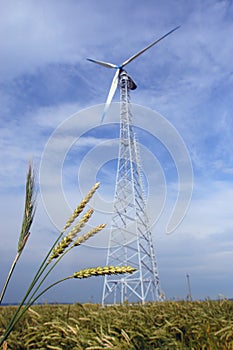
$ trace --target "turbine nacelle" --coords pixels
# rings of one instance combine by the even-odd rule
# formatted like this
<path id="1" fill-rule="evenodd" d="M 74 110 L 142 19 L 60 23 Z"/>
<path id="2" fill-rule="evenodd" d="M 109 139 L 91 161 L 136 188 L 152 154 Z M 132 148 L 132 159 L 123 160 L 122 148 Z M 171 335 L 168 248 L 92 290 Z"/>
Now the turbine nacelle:
<path id="1" fill-rule="evenodd" d="M 119 80 L 125 75 L 128 77 L 128 88 L 132 90 L 135 90 L 137 86 L 130 76 L 127 73 L 123 68 L 124 67 L 128 64 L 147 50 L 156 44 L 170 34 L 179 28 L 181 26 L 178 26 L 170 31 L 166 34 L 155 41 L 125 61 L 120 65 L 118 65 L 102 61 L 100 61 L 88 58 L 86 59 L 88 60 L 95 63 L 105 67 L 106 68 L 116 69 L 116 72 L 113 78 L 112 82 L 107 99 L 104 110 L 101 122 L 102 123 L 112 100 L 118 85 Z"/>
<path id="2" fill-rule="evenodd" d="M 122 84 L 124 80 L 127 80 L 127 85 L 128 89 L 133 90 L 135 90 L 137 87 L 136 83 L 133 80 L 128 74 L 125 70 L 122 69 L 119 75 L 119 84 Z"/>

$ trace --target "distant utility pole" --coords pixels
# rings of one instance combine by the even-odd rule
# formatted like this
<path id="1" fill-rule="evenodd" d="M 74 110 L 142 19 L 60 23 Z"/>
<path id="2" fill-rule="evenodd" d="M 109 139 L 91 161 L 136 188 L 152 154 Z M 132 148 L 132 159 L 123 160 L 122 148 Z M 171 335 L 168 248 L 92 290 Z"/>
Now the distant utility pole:
<path id="1" fill-rule="evenodd" d="M 190 286 L 190 276 L 188 273 L 186 276 L 187 279 L 188 291 L 187 299 L 190 301 L 192 301 L 191 284 Z"/>

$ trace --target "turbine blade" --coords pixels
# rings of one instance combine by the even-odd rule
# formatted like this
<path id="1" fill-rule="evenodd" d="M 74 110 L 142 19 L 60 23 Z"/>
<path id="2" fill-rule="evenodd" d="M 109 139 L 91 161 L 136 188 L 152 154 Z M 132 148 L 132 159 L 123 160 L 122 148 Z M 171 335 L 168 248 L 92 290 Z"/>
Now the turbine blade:
<path id="1" fill-rule="evenodd" d="M 146 47 L 145 48 L 134 55 L 132 56 L 128 59 L 122 63 L 121 67 L 123 67 L 129 63 L 140 55 L 153 46 L 170 34 L 179 28 L 181 26 L 177 26 L 177 27 L 173 29 L 166 34 L 161 37 Z"/>
<path id="2" fill-rule="evenodd" d="M 117 88 L 118 83 L 118 79 L 120 71 L 118 68 L 113 78 L 111 86 L 109 92 L 106 102 L 103 114 L 101 120 L 101 124 L 102 124 L 107 113 L 108 109 L 110 105 L 114 95 Z"/>
<path id="3" fill-rule="evenodd" d="M 115 68 L 115 69 L 119 67 L 117 65 L 106 62 L 96 60 L 88 58 L 87 59 L 87 60 L 95 63 L 105 67 L 108 68 Z"/>

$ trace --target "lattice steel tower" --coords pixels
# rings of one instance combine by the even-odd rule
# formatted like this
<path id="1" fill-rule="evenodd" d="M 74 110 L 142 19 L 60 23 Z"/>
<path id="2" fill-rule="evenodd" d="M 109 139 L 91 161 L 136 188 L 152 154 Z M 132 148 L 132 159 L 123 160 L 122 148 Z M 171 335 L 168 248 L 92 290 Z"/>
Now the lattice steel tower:
<path id="1" fill-rule="evenodd" d="M 146 207 L 143 189 L 143 184 L 136 139 L 132 121 L 132 116 L 130 102 L 130 90 L 136 88 L 136 85 L 124 70 L 122 70 L 119 77 L 120 95 L 120 140 L 116 184 L 112 222 L 107 257 L 107 265 L 129 265 L 138 269 L 131 275 L 120 276 L 114 275 L 105 277 L 103 291 L 102 304 L 115 303 L 122 303 L 126 301 L 138 301 L 143 303 L 147 300 L 159 300 L 160 296 L 160 287 L 159 276 L 153 246 L 148 217 L 146 213 Z"/>
<path id="2" fill-rule="evenodd" d="M 136 85 L 123 68 L 140 55 L 177 29 L 178 26 L 140 51 L 119 65 L 91 59 L 88 60 L 110 69 L 116 69 L 107 100 L 102 118 L 103 121 L 118 85 L 120 89 L 120 140 L 117 173 L 112 221 L 107 258 L 107 265 L 129 265 L 137 269 L 132 275 L 118 276 L 105 276 L 104 283 L 102 304 L 130 302 L 138 301 L 143 303 L 147 300 L 160 300 L 161 296 L 159 276 L 155 256 L 149 222 L 146 210 L 146 205 L 143 190 L 143 184 L 136 139 L 133 126 L 130 102 L 130 90 L 136 89 Z"/>

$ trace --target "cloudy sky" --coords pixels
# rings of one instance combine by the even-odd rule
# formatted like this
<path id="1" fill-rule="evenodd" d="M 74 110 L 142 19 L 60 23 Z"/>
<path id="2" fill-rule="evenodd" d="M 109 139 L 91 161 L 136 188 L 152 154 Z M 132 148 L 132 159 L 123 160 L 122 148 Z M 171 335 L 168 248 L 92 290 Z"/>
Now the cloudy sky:
<path id="1" fill-rule="evenodd" d="M 119 64 L 135 53 L 175 27 L 181 25 L 179 29 L 131 63 L 126 69 L 139 86 L 131 95 L 132 103 L 143 107 L 135 106 L 135 118 L 142 155 L 143 173 L 148 200 L 148 210 L 153 222 L 153 238 L 159 269 L 162 288 L 168 298 L 187 298 L 186 274 L 190 275 L 193 298 L 217 298 L 219 294 L 233 298 L 232 266 L 233 256 L 233 215 L 232 211 L 233 189 L 232 117 L 233 83 L 233 5 L 231 0 L 213 1 L 130 0 L 113 3 L 107 0 L 29 1 L 10 1 L 0 3 L 0 76 L 1 160 L 0 180 L 1 204 L 0 287 L 4 282 L 7 272 L 14 257 L 23 214 L 25 179 L 28 161 L 32 159 L 36 167 L 38 187 L 38 207 L 30 238 L 7 292 L 4 302 L 16 302 L 21 298 L 39 263 L 59 232 L 65 220 L 91 185 L 97 180 L 101 181 L 101 187 L 92 204 L 96 210 L 92 223 L 110 222 L 116 168 L 118 125 L 109 123 L 114 120 L 114 110 L 110 110 L 103 125 L 99 124 L 103 107 L 114 72 L 86 61 L 88 57 Z M 51 281 L 70 274 L 83 267 L 106 264 L 106 233 L 67 257 L 51 277 Z M 56 288 L 44 296 L 43 301 L 72 302 L 101 301 L 103 279 L 84 281 L 72 281 Z M 193 180 L 190 172 L 183 186 L 188 186 L 183 211 L 188 202 L 188 192 L 193 184 L 193 192 L 191 202 L 182 222 L 170 235 L 166 233 L 170 215 L 175 204 L 182 167 L 176 142 L 184 142 L 187 169 L 190 157 L 193 170 Z M 169 133 L 163 133 L 158 125 L 163 120 Z M 113 102 L 120 100 L 117 92 Z M 137 114 L 144 115 L 143 122 Z"/>

